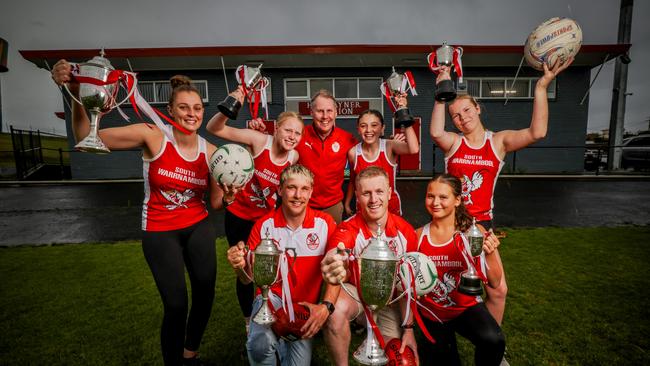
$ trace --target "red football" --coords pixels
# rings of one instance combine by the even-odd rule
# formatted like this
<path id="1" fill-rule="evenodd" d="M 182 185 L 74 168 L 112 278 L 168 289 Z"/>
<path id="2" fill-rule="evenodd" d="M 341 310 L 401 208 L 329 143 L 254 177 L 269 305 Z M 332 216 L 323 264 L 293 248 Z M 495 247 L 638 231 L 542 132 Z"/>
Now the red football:
<path id="1" fill-rule="evenodd" d="M 415 355 L 412 349 L 408 345 L 402 354 L 399 351 L 401 347 L 401 339 L 395 338 L 386 344 L 385 351 L 386 355 L 389 359 L 388 366 L 415 366 L 416 364 Z"/>
<path id="2" fill-rule="evenodd" d="M 270 326 L 276 335 L 290 341 L 301 339 L 304 333 L 300 331 L 308 319 L 310 315 L 308 308 L 297 304 L 293 305 L 295 318 L 294 322 L 290 322 L 289 317 L 283 308 L 278 309 L 275 314 L 277 320 Z"/>

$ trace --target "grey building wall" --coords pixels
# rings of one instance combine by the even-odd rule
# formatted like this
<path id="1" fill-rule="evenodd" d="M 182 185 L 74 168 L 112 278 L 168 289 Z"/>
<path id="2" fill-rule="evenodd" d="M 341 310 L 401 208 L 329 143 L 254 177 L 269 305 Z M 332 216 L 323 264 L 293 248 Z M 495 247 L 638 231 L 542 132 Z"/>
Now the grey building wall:
<path id="1" fill-rule="evenodd" d="M 532 173 L 583 172 L 584 144 L 587 126 L 588 104 L 579 105 L 580 100 L 588 88 L 590 77 L 590 68 L 573 67 L 560 74 L 557 81 L 556 98 L 549 101 L 549 130 L 545 139 L 521 151 L 508 154 L 503 172 Z M 105 157 L 86 153 L 71 153 L 72 178 L 77 179 L 142 178 L 141 151 L 115 151 Z M 422 118 L 421 140 L 422 174 L 427 175 L 444 170 L 442 152 L 435 148 L 429 136 L 430 117 L 432 106 L 435 75 L 425 68 L 410 68 L 417 83 L 418 97 L 409 97 L 409 107 L 413 115 Z M 324 68 L 320 69 L 292 68 L 288 69 L 264 69 L 264 75 L 271 79 L 272 89 L 272 101 L 269 106 L 271 119 L 284 111 L 284 78 L 323 77 L 388 77 L 392 71 L 388 68 Z M 494 131 L 509 129 L 520 129 L 529 126 L 532 113 L 532 100 L 509 100 L 506 106 L 503 100 L 483 100 L 482 105 L 482 120 L 487 128 Z M 197 80 L 207 80 L 209 101 L 205 105 L 204 121 L 200 133 L 211 142 L 219 145 L 225 142 L 205 132 L 205 124 L 217 111 L 217 105 L 227 94 L 223 73 L 220 69 L 195 71 L 182 70 L 158 72 L 143 72 L 139 74 L 140 81 L 165 80 L 176 74 L 183 74 Z M 469 68 L 465 70 L 465 77 L 510 77 L 515 75 L 516 68 Z M 114 111 L 102 117 L 100 128 L 122 126 L 128 124 Z M 336 121 L 338 126 L 356 135 L 356 119 L 340 118 Z M 242 128 L 250 115 L 245 105 L 237 121 L 228 122 L 233 126 Z M 230 91 L 237 86 L 233 70 L 226 70 Z M 520 77 L 536 77 L 541 75 L 530 68 L 523 68 Z M 124 106 L 122 110 L 132 117 L 131 121 L 137 121 L 131 106 Z M 66 118 L 67 130 L 71 131 L 70 112 L 66 107 Z M 385 121 L 390 121 L 388 104 L 384 102 Z M 455 130 L 447 115 L 446 128 L 451 131 Z M 392 126 L 387 122 L 386 135 L 392 134 Z M 73 134 L 69 133 L 70 148 L 74 147 Z M 165 105 L 154 105 L 161 110 L 166 111 Z"/>

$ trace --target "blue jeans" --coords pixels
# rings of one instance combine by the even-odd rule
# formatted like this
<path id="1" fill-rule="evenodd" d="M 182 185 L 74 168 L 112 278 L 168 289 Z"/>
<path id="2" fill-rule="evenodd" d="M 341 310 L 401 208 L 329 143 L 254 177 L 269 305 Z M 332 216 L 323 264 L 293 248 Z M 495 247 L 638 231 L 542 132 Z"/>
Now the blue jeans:
<path id="1" fill-rule="evenodd" d="M 247 343 L 246 346 L 250 365 L 261 365 L 276 366 L 276 351 L 279 356 L 281 365 L 286 366 L 308 366 L 311 364 L 312 346 L 312 339 L 304 339 L 290 342 L 276 336 L 270 327 L 260 325 L 251 320 Z M 253 303 L 252 314 L 254 315 L 262 305 L 262 296 L 257 296 Z M 269 299 L 275 307 L 279 307 L 281 300 L 276 296 L 269 294 Z"/>

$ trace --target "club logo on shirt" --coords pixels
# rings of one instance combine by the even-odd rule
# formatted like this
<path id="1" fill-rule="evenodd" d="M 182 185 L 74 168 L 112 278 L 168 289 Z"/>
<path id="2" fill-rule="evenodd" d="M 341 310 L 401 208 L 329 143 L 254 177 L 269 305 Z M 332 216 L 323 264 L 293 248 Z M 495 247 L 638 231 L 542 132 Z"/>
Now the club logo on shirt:
<path id="1" fill-rule="evenodd" d="M 340 148 L 340 144 L 338 142 L 334 142 L 332 145 L 332 149 L 335 153 L 339 152 Z"/>
<path id="2" fill-rule="evenodd" d="M 320 239 L 316 233 L 310 233 L 306 238 L 306 242 L 307 246 L 310 250 L 314 250 L 318 249 L 320 243 Z"/>
<path id="3" fill-rule="evenodd" d="M 434 288 L 431 293 L 432 299 L 442 307 L 449 307 L 457 304 L 449 297 L 450 293 L 456 289 L 457 284 L 455 278 L 449 273 L 444 273 L 442 281 L 438 277 L 435 281 Z"/>
<path id="4" fill-rule="evenodd" d="M 180 207 L 189 208 L 185 203 L 197 194 L 191 189 L 186 189 L 183 193 L 173 189 L 167 191 L 160 190 L 161 195 L 169 202 L 171 203 L 164 206 L 166 208 L 170 211 Z"/>
<path id="5" fill-rule="evenodd" d="M 471 192 L 476 190 L 481 187 L 484 179 L 480 171 L 476 171 L 472 176 L 471 180 L 467 175 L 463 175 L 461 179 L 462 187 L 462 191 L 461 195 L 466 205 L 472 205 L 473 203 L 471 196 Z"/>

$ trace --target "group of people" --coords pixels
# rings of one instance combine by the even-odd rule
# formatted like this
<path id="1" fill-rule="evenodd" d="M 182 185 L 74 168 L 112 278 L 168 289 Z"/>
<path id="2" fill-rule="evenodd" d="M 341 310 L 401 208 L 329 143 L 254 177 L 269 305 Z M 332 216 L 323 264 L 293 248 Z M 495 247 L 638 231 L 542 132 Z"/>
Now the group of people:
<path id="1" fill-rule="evenodd" d="M 248 146 L 254 160 L 255 174 L 244 187 L 221 186 L 210 176 L 208 159 L 217 148 L 198 134 L 204 118 L 204 107 L 199 93 L 185 76 L 171 78 L 172 93 L 166 110 L 178 127 L 167 125 L 164 130 L 145 122 L 100 130 L 99 135 L 109 149 L 142 149 L 145 192 L 142 217 L 143 252 L 161 296 L 164 312 L 160 336 L 164 365 L 199 365 L 198 349 L 212 310 L 216 276 L 215 231 L 208 220 L 207 199 L 213 209 L 224 209 L 229 262 L 237 274 L 237 296 L 247 329 L 246 349 L 251 365 L 310 365 L 313 336 L 322 330 L 333 364 L 347 365 L 351 337 L 350 322 L 366 323 L 363 306 L 355 299 L 354 257 L 358 258 L 379 228 L 397 256 L 418 251 L 429 257 L 436 266 L 438 278 L 432 291 L 418 300 L 424 320 L 418 323 L 436 342 L 418 346 L 414 335 L 415 320 L 405 297 L 378 312 L 377 326 L 386 343 L 395 337 L 415 351 L 422 363 L 460 364 L 455 341 L 455 332 L 469 339 L 476 347 L 475 362 L 484 365 L 498 365 L 503 359 L 505 340 L 501 330 L 507 287 L 498 248 L 500 241 L 492 232 L 493 190 L 506 153 L 520 149 L 544 137 L 548 126 L 547 88 L 551 81 L 573 61 L 544 68 L 544 73 L 536 83 L 530 128 L 519 130 L 489 132 L 480 120 L 481 107 L 471 96 L 460 96 L 447 104 L 448 112 L 459 133 L 445 131 L 445 102 L 434 102 L 430 131 L 433 141 L 444 151 L 446 173 L 436 176 L 428 183 L 424 205 L 432 221 L 416 230 L 401 216 L 402 210 L 395 184 L 397 155 L 416 153 L 420 147 L 412 127 L 407 127 L 391 139 L 383 139 L 385 123 L 381 113 L 373 109 L 360 114 L 357 123 L 359 141 L 351 134 L 336 126 L 337 106 L 335 98 L 324 89 L 313 95 L 310 105 L 313 122 L 305 127 L 301 115 L 290 111 L 279 114 L 273 135 L 260 132 L 261 121 L 252 121 L 253 128 L 233 128 L 225 115 L 218 113 L 207 122 L 206 130 L 219 137 Z M 296 254 L 289 268 L 285 265 L 269 293 L 273 309 L 293 313 L 301 307 L 309 313 L 300 339 L 289 341 L 278 337 L 271 328 L 249 320 L 263 302 L 251 283 L 251 261 L 246 252 L 255 249 L 261 239 L 270 236 L 280 251 L 291 250 Z M 485 235 L 480 271 L 487 291 L 485 303 L 479 296 L 468 296 L 457 291 L 461 273 L 469 266 L 463 256 L 464 234 L 474 218 Z M 73 94 L 80 90 L 69 62 L 60 59 L 51 72 L 56 84 L 68 83 Z M 83 107 L 73 102 L 72 129 L 77 141 L 89 134 L 90 122 Z M 351 178 L 346 194 L 342 189 L 346 164 L 350 164 Z M 192 304 L 189 314 L 185 270 L 190 276 Z M 442 67 L 436 81 L 449 79 L 449 68 Z M 240 87 L 229 94 L 243 103 L 244 93 Z M 395 96 L 396 105 L 407 106 L 406 94 Z"/>

